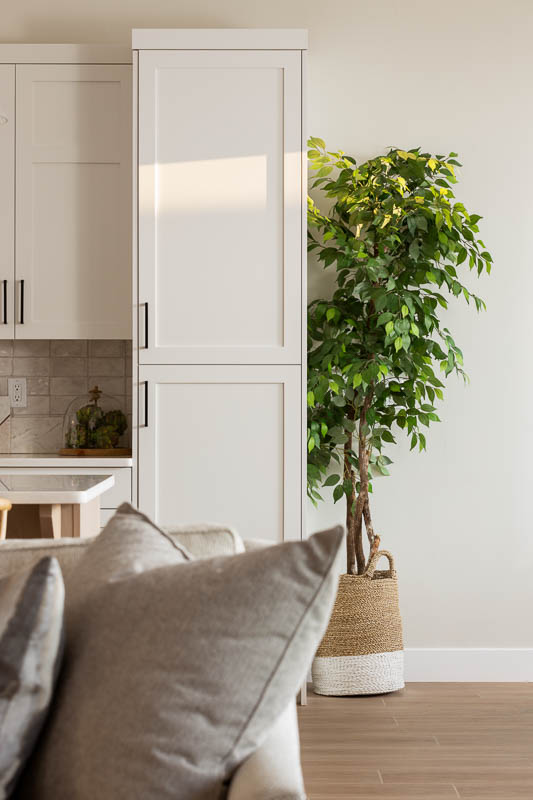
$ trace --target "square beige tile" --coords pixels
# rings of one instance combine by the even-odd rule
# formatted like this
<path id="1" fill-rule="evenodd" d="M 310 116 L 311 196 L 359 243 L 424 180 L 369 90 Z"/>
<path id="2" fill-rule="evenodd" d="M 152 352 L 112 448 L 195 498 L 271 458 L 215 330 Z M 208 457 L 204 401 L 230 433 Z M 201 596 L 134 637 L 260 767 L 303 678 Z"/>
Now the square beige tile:
<path id="1" fill-rule="evenodd" d="M 116 377 L 125 375 L 125 365 L 124 358 L 114 357 L 91 357 L 89 360 L 89 375 L 112 376 Z"/>
<path id="2" fill-rule="evenodd" d="M 94 357 L 123 357 L 125 353 L 125 344 L 124 340 L 89 340 L 89 356 Z"/>
<path id="3" fill-rule="evenodd" d="M 50 340 L 26 340 L 18 339 L 14 341 L 14 356 L 31 357 L 40 357 L 49 356 L 50 352 Z"/>
<path id="4" fill-rule="evenodd" d="M 88 382 L 86 377 L 52 377 L 50 380 L 50 396 L 61 395 L 79 395 L 87 392 L 88 386 Z"/>
<path id="5" fill-rule="evenodd" d="M 49 377 L 35 376 L 37 377 L 27 377 L 27 395 L 48 395 L 50 391 L 50 381 Z"/>
<path id="6" fill-rule="evenodd" d="M 15 417 L 11 419 L 11 453 L 55 453 L 61 447 L 62 437 L 62 416 L 56 416 L 50 417 L 45 416 L 41 417 Z"/>
<path id="7" fill-rule="evenodd" d="M 83 357 L 58 357 L 56 356 L 51 359 L 51 376 L 70 377 L 75 377 L 82 376 L 87 374 L 87 359 Z"/>
<path id="8" fill-rule="evenodd" d="M 73 357 L 86 356 L 87 354 L 88 345 L 87 340 L 53 340 L 50 342 L 51 350 L 51 356 L 66 357 L 70 356 Z"/>
<path id="9" fill-rule="evenodd" d="M 13 365 L 13 359 L 10 357 L 0 357 L 0 375 L 12 375 Z"/>
<path id="10" fill-rule="evenodd" d="M 15 357 L 13 360 L 13 370 L 12 374 L 18 377 L 39 376 L 48 376 L 50 373 L 50 359 L 47 357 Z"/>

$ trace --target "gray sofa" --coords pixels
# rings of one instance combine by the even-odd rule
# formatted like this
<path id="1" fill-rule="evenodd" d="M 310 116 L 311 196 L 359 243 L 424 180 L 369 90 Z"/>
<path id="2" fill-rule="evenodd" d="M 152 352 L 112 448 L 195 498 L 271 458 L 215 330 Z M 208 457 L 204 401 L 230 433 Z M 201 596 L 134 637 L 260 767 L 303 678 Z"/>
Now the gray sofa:
<path id="1" fill-rule="evenodd" d="M 228 800 L 293 800 L 299 800 L 305 794 L 300 762 L 300 750 L 295 701 L 283 713 L 268 734 L 260 748 L 242 764 L 233 777 L 228 795 Z M 64 574 L 72 569 L 92 539 L 65 539 L 55 540 L 5 540 L 0 543 L 0 578 L 13 572 L 27 568 L 44 556 L 51 555 L 57 558 Z M 222 526 L 205 525 L 193 527 L 179 527 L 166 530 L 198 558 L 206 558 L 223 555 L 231 555 L 265 546 L 269 543 L 244 541 L 234 531 Z"/>

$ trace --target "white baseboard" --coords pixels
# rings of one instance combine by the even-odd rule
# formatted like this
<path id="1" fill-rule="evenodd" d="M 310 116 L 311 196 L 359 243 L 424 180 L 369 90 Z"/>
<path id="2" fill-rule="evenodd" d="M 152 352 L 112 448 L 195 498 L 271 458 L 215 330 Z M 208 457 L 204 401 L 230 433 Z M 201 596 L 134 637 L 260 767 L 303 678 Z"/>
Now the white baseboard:
<path id="1" fill-rule="evenodd" d="M 405 653 L 405 681 L 413 682 L 533 682 L 533 648 L 406 648 Z"/>

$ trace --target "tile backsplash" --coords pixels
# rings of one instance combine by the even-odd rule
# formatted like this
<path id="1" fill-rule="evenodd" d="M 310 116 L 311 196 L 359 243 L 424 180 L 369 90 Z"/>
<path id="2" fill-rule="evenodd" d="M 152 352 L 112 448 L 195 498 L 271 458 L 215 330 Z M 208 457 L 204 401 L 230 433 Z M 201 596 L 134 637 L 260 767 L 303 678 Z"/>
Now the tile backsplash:
<path id="1" fill-rule="evenodd" d="M 63 446 L 62 437 L 63 416 L 70 402 L 77 396 L 85 393 L 96 383 L 104 393 L 115 396 L 128 415 L 129 429 L 131 433 L 131 387 L 132 359 L 131 340 L 6 340 L 0 342 L 0 453 L 54 453 Z M 27 381 L 27 408 L 11 408 L 8 396 L 8 377 L 25 377 Z"/>

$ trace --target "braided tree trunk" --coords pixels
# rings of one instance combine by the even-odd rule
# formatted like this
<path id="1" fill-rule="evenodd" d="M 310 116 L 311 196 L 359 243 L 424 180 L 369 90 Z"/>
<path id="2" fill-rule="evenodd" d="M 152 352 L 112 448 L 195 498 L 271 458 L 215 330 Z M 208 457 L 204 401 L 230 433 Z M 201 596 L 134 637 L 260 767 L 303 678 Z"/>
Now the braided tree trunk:
<path id="1" fill-rule="evenodd" d="M 366 426 L 367 413 L 371 403 L 373 391 L 369 390 L 362 405 L 358 422 L 358 437 L 359 493 L 356 492 L 357 475 L 349 459 L 349 455 L 353 448 L 353 434 L 349 433 L 349 438 L 344 447 L 344 480 L 350 480 L 353 489 L 347 500 L 347 514 L 346 518 L 347 536 L 347 569 L 348 573 L 361 575 L 366 571 L 367 563 L 363 543 L 363 524 L 364 524 L 370 547 L 369 559 L 379 547 L 379 537 L 375 535 L 372 523 L 369 501 L 369 462 L 371 449 L 363 433 Z M 350 419 L 355 420 L 355 409 L 348 413 Z"/>

